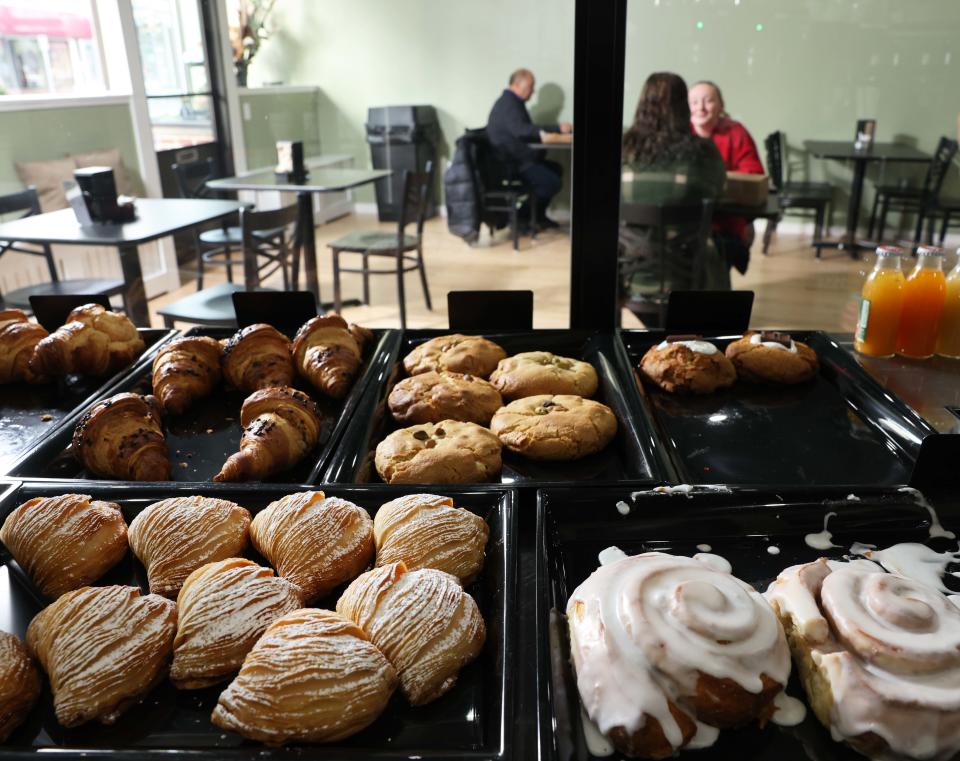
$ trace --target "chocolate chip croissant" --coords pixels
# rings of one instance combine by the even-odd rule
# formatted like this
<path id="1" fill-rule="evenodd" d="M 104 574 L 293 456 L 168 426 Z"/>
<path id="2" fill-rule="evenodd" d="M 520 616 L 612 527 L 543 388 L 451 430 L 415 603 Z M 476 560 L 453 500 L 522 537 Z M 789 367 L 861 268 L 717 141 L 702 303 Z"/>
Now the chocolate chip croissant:
<path id="1" fill-rule="evenodd" d="M 150 592 L 172 598 L 176 597 L 186 579 L 192 571 L 208 563 L 241 555 L 247 546 L 250 514 L 246 509 L 228 500 L 199 496 L 191 496 L 165 499 L 150 505 L 132 520 L 128 531 L 130 548 L 147 569 Z"/>
<path id="2" fill-rule="evenodd" d="M 157 399 L 151 395 L 143 396 L 132 393 L 121 393 L 96 404 L 82 417 L 74 432 L 72 445 L 75 457 L 95 475 L 135 481 L 162 481 L 170 479 L 170 464 Z"/>
<path id="3" fill-rule="evenodd" d="M 319 440 L 321 429 L 320 413 L 315 402 L 303 392 L 289 387 L 270 387 L 253 393 L 245 400 L 241 409 L 240 421 L 244 429 L 240 444 L 240 452 L 231 455 L 213 480 L 219 482 L 232 482 L 261 480 L 290 469 L 312 450 Z"/>
<path id="4" fill-rule="evenodd" d="M 49 677 L 57 720 L 63 727 L 73 727 L 95 720 L 108 725 L 114 723 L 127 707 L 142 698 L 165 676 L 176 628 L 176 608 L 174 603 L 156 595 L 141 596 L 139 588 L 124 586 L 86 587 L 65 594 L 38 614 L 29 625 L 26 638 L 28 648 L 38 660 Z"/>
<path id="5" fill-rule="evenodd" d="M 266 631 L 248 655 L 238 675 L 221 695 L 210 719 L 220 728 L 237 732 L 247 738 L 274 745 L 290 742 L 330 742 L 350 736 L 372 723 L 384 710 L 397 684 L 397 673 L 384 656 L 356 624 L 330 611 L 317 609 L 300 609 L 277 619 Z"/>
<path id="6" fill-rule="evenodd" d="M 0 310 L 0 384 L 20 382 L 37 383 L 47 380 L 30 369 L 29 364 L 36 347 L 49 333 L 39 324 L 30 321 L 25 313 L 18 309 Z"/>
<path id="7" fill-rule="evenodd" d="M 222 369 L 225 380 L 233 386 L 246 393 L 274 386 L 291 386 L 295 373 L 289 339 L 269 324 L 259 323 L 243 328 L 223 343 Z"/>
<path id="8" fill-rule="evenodd" d="M 472 582 L 482 568 L 489 529 L 483 518 L 467 510 L 455 507 L 451 498 L 428 494 L 411 494 L 391 501 L 381 506 L 374 517 L 374 538 L 377 553 L 376 562 L 377 567 L 401 561 L 411 570 L 431 568 L 455 575 L 464 585 Z"/>
<path id="9" fill-rule="evenodd" d="M 24 721 L 40 694 L 41 684 L 39 673 L 27 649 L 15 635 L 0 631 L 0 744 L 4 743 L 14 730 Z"/>
<path id="10" fill-rule="evenodd" d="M 182 414 L 194 401 L 210 394 L 221 380 L 221 358 L 222 348 L 219 342 L 207 336 L 192 336 L 174 340 L 165 345 L 155 357 L 152 368 L 152 380 L 153 392 L 165 413 L 176 415 Z"/>
<path id="11" fill-rule="evenodd" d="M 367 567 L 373 554 L 373 523 L 365 509 L 345 500 L 326 496 L 320 490 L 288 495 L 274 502 L 255 516 L 250 526 L 250 537 L 254 546 L 284 578 L 289 579 L 302 590 L 305 604 L 311 604 L 325 596 L 335 587 L 353 578 Z"/>
<path id="12" fill-rule="evenodd" d="M 127 527 L 118 504 L 102 501 L 91 501 L 90 495 L 66 494 L 52 497 L 37 497 L 29 500 L 10 512 L 0 530 L 0 539 L 44 595 L 53 599 L 65 593 L 93 583 L 124 557 L 127 549 Z"/>
<path id="13" fill-rule="evenodd" d="M 335 399 L 343 398 L 349 390 L 361 367 L 363 342 L 366 334 L 353 330 L 341 316 L 336 313 L 312 318 L 299 329 L 292 346 L 295 364 L 300 374 L 321 392 Z"/>
<path id="14" fill-rule="evenodd" d="M 99 304 L 88 304 L 75 309 L 68 315 L 66 323 L 40 342 L 30 362 L 30 369 L 37 374 L 54 377 L 74 373 L 97 376 L 109 375 L 130 365 L 145 350 L 145 343 L 136 328 L 126 315 L 108 310 Z"/>
<path id="15" fill-rule="evenodd" d="M 175 686 L 182 689 L 203 688 L 229 678 L 240 669 L 245 657 L 269 625 L 278 618 L 303 606 L 298 588 L 288 580 L 275 576 L 272 569 L 259 566 L 252 561 L 240 558 L 230 558 L 201 566 L 188 576 L 177 597 L 178 625 L 170 676 Z"/>
<path id="16" fill-rule="evenodd" d="M 361 575 L 349 585 L 337 603 L 337 612 L 355 622 L 371 639 L 398 671 L 402 691 L 413 705 L 422 705 L 437 699 L 452 687 L 461 668 L 475 659 L 482 649 L 485 639 L 485 628 L 483 619 L 472 597 L 464 592 L 455 576 L 431 569 L 411 571 L 401 562 L 378 568 Z"/>

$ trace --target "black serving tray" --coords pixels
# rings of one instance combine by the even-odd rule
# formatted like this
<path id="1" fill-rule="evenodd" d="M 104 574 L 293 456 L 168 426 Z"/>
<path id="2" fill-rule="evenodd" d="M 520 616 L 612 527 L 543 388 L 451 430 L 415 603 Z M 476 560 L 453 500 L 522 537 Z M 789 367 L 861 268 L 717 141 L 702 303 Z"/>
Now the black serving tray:
<path id="1" fill-rule="evenodd" d="M 149 366 L 160 347 L 178 332 L 167 329 L 137 328 L 146 345 L 144 353 L 128 367 L 107 378 L 71 375 L 46 384 L 17 383 L 0 386 L 0 475 L 6 474 L 22 456 L 56 431 L 62 425 L 78 415 L 97 399 L 109 395 L 110 391 L 143 366 Z"/>
<path id="2" fill-rule="evenodd" d="M 456 505 L 483 516 L 490 528 L 485 565 L 479 579 L 467 589 L 477 602 L 487 627 L 487 641 L 480 657 L 462 670 L 454 687 L 440 699 L 423 707 L 411 707 L 397 690 L 381 717 L 367 729 L 341 742 L 325 745 L 296 745 L 274 749 L 217 728 L 208 720 L 225 683 L 203 690 L 177 691 L 167 680 L 124 714 L 113 727 L 94 723 L 66 730 L 56 722 L 48 684 L 28 719 L 0 749 L 0 758 L 35 759 L 46 755 L 117 759 L 168 758 L 173 752 L 205 759 L 411 759 L 508 759 L 516 665 L 514 658 L 517 559 L 515 492 L 489 487 L 482 489 L 446 488 L 441 492 L 453 498 Z M 215 484 L 115 484 L 101 481 L 82 484 L 46 481 L 21 484 L 0 497 L 0 524 L 11 510 L 29 498 L 81 490 L 94 498 L 119 502 L 128 522 L 146 506 L 165 497 L 198 494 L 232 500 L 254 513 L 295 489 L 273 485 Z M 17 564 L 0 544 L 0 629 L 23 637 L 29 623 L 46 603 Z M 329 495 L 346 498 L 375 514 L 379 506 L 404 494 L 417 493 L 413 487 L 319 487 Z M 131 553 L 96 584 L 135 584 L 146 592 L 145 571 Z M 341 587 L 319 606 L 333 609 Z M 247 555 L 261 564 L 267 564 L 251 549 Z"/>
<path id="3" fill-rule="evenodd" d="M 164 416 L 164 430 L 171 461 L 171 481 L 198 482 L 210 481 L 219 471 L 228 456 L 238 451 L 242 430 L 239 422 L 241 406 L 247 394 L 223 385 L 220 390 L 196 402 L 181 416 Z M 296 379 L 294 385 L 308 393 L 318 404 L 323 415 L 320 440 L 315 450 L 289 471 L 274 476 L 270 481 L 294 484 L 317 482 L 341 434 L 357 406 L 366 385 L 371 379 L 384 377 L 399 340 L 398 331 L 379 330 L 366 348 L 363 369 L 344 400 L 335 401 L 320 394 L 301 378 Z M 11 476 L 28 478 L 87 479 L 92 477 L 71 454 L 70 447 L 76 420 L 72 425 L 66 425 L 8 471 Z M 152 363 L 144 363 L 117 384 L 87 402 L 83 410 L 94 402 L 120 392 L 151 393 Z M 185 336 L 208 336 L 218 339 L 228 338 L 236 332 L 230 328 L 192 328 Z"/>
<path id="4" fill-rule="evenodd" d="M 773 490 L 735 489 L 726 493 L 660 494 L 646 490 L 632 499 L 628 488 L 605 488 L 588 490 L 552 489 L 538 491 L 537 532 L 537 571 L 538 726 L 541 761 L 582 761 L 595 758 L 586 749 L 581 726 L 578 687 L 571 667 L 565 609 L 571 592 L 598 567 L 598 552 L 614 544 L 629 555 L 655 550 L 692 557 L 704 543 L 731 563 L 733 574 L 763 592 L 784 568 L 825 556 L 841 560 L 855 541 L 887 546 L 900 542 L 927 543 L 939 551 L 956 548 L 956 541 L 929 538 L 929 514 L 912 493 L 874 487 L 854 491 L 859 501 L 850 500 L 848 489 L 790 488 Z M 736 759 L 851 761 L 864 758 L 844 745 L 835 742 L 808 707 L 807 717 L 798 727 L 779 727 L 771 723 L 762 731 L 754 725 L 740 730 L 725 730 L 711 749 L 680 752 L 680 758 L 708 761 Z M 806 534 L 821 531 L 828 512 L 836 512 L 827 524 L 838 547 L 825 552 L 812 549 L 803 541 Z M 945 527 L 960 531 L 960 517 L 955 504 L 940 507 L 940 518 Z M 805 701 L 803 688 L 794 672 L 786 692 Z M 631 508 L 624 516 L 616 506 L 623 499 Z M 946 585 L 960 588 L 959 580 L 945 575 Z M 778 548 L 780 554 L 769 554 L 770 546 Z"/>
<path id="5" fill-rule="evenodd" d="M 615 439 L 605 450 L 577 461 L 552 463 L 529 460 L 504 450 L 501 482 L 505 484 L 538 485 L 553 483 L 640 481 L 664 481 L 663 470 L 652 434 L 630 388 L 633 383 L 628 365 L 617 350 L 612 336 L 589 331 L 565 330 L 534 330 L 519 332 L 487 332 L 481 333 L 504 348 L 509 356 L 522 352 L 541 350 L 590 362 L 599 375 L 599 388 L 593 398 L 609 406 L 617 417 L 618 429 Z M 402 427 L 394 421 L 387 406 L 387 399 L 394 385 L 406 375 L 401 361 L 416 346 L 432 338 L 456 332 L 439 330 L 409 330 L 404 332 L 399 352 L 388 376 L 379 383 L 371 383 L 330 464 L 324 480 L 334 483 L 382 483 L 373 463 L 377 444 L 392 432 Z M 477 331 L 460 331 L 466 334 L 481 334 Z"/>
<path id="6" fill-rule="evenodd" d="M 734 386 L 711 395 L 690 396 L 667 393 L 641 377 L 639 362 L 648 349 L 665 339 L 665 331 L 621 331 L 621 338 L 640 393 L 643 408 L 656 430 L 675 471 L 669 480 L 680 483 L 713 483 L 751 485 L 811 484 L 826 485 L 888 485 L 908 483 L 922 439 L 936 431 L 917 413 L 874 380 L 839 344 L 820 331 L 789 331 L 794 339 L 808 344 L 819 354 L 820 374 L 809 383 L 792 386 L 762 386 L 739 381 Z M 740 336 L 707 336 L 721 351 Z"/>

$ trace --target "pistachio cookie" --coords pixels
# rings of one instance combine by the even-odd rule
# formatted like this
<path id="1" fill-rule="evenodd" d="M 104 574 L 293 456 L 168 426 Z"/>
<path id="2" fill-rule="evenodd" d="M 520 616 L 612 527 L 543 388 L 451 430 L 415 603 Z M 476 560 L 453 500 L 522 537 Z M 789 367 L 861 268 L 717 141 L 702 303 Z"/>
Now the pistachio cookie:
<path id="1" fill-rule="evenodd" d="M 589 363 L 570 358 L 555 355 L 547 351 L 523 352 L 501 360 L 489 380 L 507 400 L 513 400 L 529 396 L 544 394 L 571 394 L 586 397 L 595 395 L 598 385 L 598 376 L 593 366 Z"/>
<path id="2" fill-rule="evenodd" d="M 493 371 L 500 360 L 506 357 L 505 349 L 481 336 L 470 336 L 459 334 L 452 334 L 434 338 L 414 348 L 403 360 L 404 367 L 408 375 L 415 375 L 431 371 L 447 371 L 473 375 L 486 379 Z"/>
<path id="3" fill-rule="evenodd" d="M 439 423 L 416 425 L 393 432 L 377 445 L 375 456 L 375 466 L 380 477 L 387 483 L 476 483 L 487 481 L 499 473 L 501 466 L 501 443 L 489 430 L 473 423 L 444 420 Z"/>

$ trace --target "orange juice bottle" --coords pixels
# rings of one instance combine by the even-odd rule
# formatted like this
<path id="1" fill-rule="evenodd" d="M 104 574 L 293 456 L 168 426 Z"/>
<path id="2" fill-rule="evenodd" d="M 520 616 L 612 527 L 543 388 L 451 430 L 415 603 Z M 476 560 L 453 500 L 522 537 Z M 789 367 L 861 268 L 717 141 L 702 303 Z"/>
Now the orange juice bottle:
<path id="1" fill-rule="evenodd" d="M 941 318 L 936 353 L 942 356 L 960 358 L 960 259 L 946 279 L 946 294 L 944 308 Z"/>
<path id="2" fill-rule="evenodd" d="M 891 246 L 878 247 L 876 264 L 866 281 L 862 290 L 858 322 L 854 340 L 854 350 L 869 356 L 888 357 L 895 355 L 898 329 L 901 316 L 905 281 L 901 268 L 902 249 Z"/>
<path id="3" fill-rule="evenodd" d="M 924 358 L 932 356 L 936 347 L 939 324 L 945 301 L 945 277 L 942 270 L 943 250 L 935 247 L 919 247 L 917 253 L 917 264 L 905 283 L 903 308 L 897 340 L 897 353 L 907 357 Z"/>

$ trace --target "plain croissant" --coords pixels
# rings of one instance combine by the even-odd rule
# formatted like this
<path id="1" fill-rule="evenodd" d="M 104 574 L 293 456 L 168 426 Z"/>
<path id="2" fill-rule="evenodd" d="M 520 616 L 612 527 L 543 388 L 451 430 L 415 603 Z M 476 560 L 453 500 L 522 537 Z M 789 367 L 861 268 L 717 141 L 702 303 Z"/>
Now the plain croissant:
<path id="1" fill-rule="evenodd" d="M 47 380 L 30 369 L 29 363 L 34 354 L 36 346 L 48 335 L 47 330 L 37 323 L 30 322 L 26 314 L 18 309 L 0 310 L 0 384 L 20 382 L 38 383 Z"/>
<path id="2" fill-rule="evenodd" d="M 145 343 L 133 323 L 123 314 L 111 311 L 98 304 L 88 304 L 75 309 L 68 315 L 66 323 L 39 343 L 30 362 L 30 368 L 35 373 L 54 377 L 74 373 L 97 376 L 109 375 L 130 365 L 145 350 Z"/>
<path id="3" fill-rule="evenodd" d="M 274 386 L 288 386 L 292 384 L 295 372 L 288 338 L 269 324 L 259 323 L 243 328 L 223 343 L 223 354 L 222 367 L 225 380 L 233 386 L 247 393 Z"/>
<path id="4" fill-rule="evenodd" d="M 349 326 L 343 318 L 336 314 L 314 317 L 302 326 L 295 337 L 292 349 L 297 369 L 316 389 L 335 399 L 343 398 L 349 390 L 362 364 L 362 344 L 372 333 L 356 326 Z"/>
<path id="5" fill-rule="evenodd" d="M 73 453 L 83 465 L 96 475 L 136 481 L 164 481 L 170 479 L 170 464 L 165 440 L 162 431 L 159 405 L 155 397 L 128 393 L 121 393 L 94 405 L 81 419 L 73 433 Z"/>
<path id="6" fill-rule="evenodd" d="M 317 445 L 321 431 L 320 413 L 314 401 L 302 391 L 288 387 L 270 387 L 253 393 L 245 400 L 241 409 L 240 423 L 244 428 L 240 444 L 240 452 L 231 455 L 213 480 L 219 482 L 231 482 L 259 480 L 290 469 Z"/>
<path id="7" fill-rule="evenodd" d="M 26 718 L 41 692 L 41 680 L 37 669 L 26 647 L 15 635 L 0 631 L 0 744 L 4 743 L 10 735 Z"/>
<path id="8" fill-rule="evenodd" d="M 221 380 L 221 347 L 219 342 L 207 336 L 183 337 L 170 342 L 155 356 L 152 369 L 153 392 L 165 412 L 174 415 L 182 414 L 195 400 L 210 394 Z"/>

